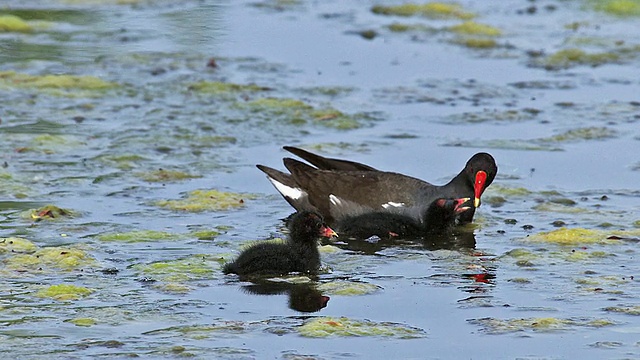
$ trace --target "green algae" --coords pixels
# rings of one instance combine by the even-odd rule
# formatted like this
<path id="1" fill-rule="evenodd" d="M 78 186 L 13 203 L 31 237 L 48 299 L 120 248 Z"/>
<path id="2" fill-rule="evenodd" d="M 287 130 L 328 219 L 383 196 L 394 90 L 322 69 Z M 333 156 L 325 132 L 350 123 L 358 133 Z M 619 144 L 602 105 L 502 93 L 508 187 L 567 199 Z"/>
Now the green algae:
<path id="1" fill-rule="evenodd" d="M 390 31 L 398 33 L 411 32 L 423 32 L 432 33 L 436 32 L 436 29 L 427 26 L 423 24 L 408 24 L 395 22 L 385 27 Z"/>
<path id="2" fill-rule="evenodd" d="M 324 294 L 331 295 L 351 296 L 366 295 L 374 293 L 380 291 L 381 288 L 379 286 L 372 284 L 360 282 L 342 281 L 331 281 L 333 282 L 322 283 L 317 286 L 318 291 Z"/>
<path id="3" fill-rule="evenodd" d="M 222 233 L 221 232 L 216 230 L 198 230 L 196 231 L 190 232 L 191 236 L 195 237 L 199 240 L 213 240 L 218 236 Z"/>
<path id="4" fill-rule="evenodd" d="M 249 324 L 239 321 L 218 321 L 210 325 L 191 325 L 177 326 L 166 328 L 153 330 L 143 333 L 145 335 L 152 335 L 172 333 L 179 334 L 180 337 L 184 337 L 189 339 L 202 340 L 213 338 L 219 338 L 225 335 L 235 335 L 247 333 L 248 331 Z"/>
<path id="5" fill-rule="evenodd" d="M 108 90 L 116 88 L 118 85 L 112 82 L 108 82 L 94 76 L 58 75 L 33 75 L 18 73 L 11 71 L 0 71 L 0 87 L 11 88 L 17 88 L 36 89 L 46 91 L 53 95 L 74 97 L 81 96 L 79 97 L 98 95 Z"/>
<path id="6" fill-rule="evenodd" d="M 220 96 L 229 95 L 236 95 L 242 93 L 248 93 L 268 91 L 273 89 L 253 84 L 239 84 L 216 81 L 202 81 L 189 85 L 189 90 L 195 91 L 200 93 Z"/>
<path id="7" fill-rule="evenodd" d="M 26 239 L 17 237 L 9 237 L 5 238 L 0 238 L 0 254 L 9 253 L 31 253 L 35 252 L 38 248 L 34 243 Z"/>
<path id="8" fill-rule="evenodd" d="M 540 141 L 552 143 L 573 142 L 583 140 L 601 140 L 613 138 L 617 136 L 617 132 L 615 130 L 605 127 L 587 127 L 583 128 L 572 129 L 550 137 L 540 139 Z"/>
<path id="9" fill-rule="evenodd" d="M 60 208 L 60 207 L 50 204 L 42 207 L 38 209 L 32 209 L 21 213 L 21 217 L 27 219 L 31 219 L 36 221 L 47 220 L 61 220 L 66 218 L 70 218 L 77 217 L 79 214 L 73 210 Z"/>
<path id="10" fill-rule="evenodd" d="M 4 197 L 12 197 L 18 199 L 27 198 L 33 189 L 14 177 L 12 174 L 1 169 L 0 170 L 0 194 Z"/>
<path id="11" fill-rule="evenodd" d="M 0 15 L 0 33 L 5 32 L 31 33 L 34 29 L 28 22 L 17 16 L 11 15 Z"/>
<path id="12" fill-rule="evenodd" d="M 111 233 L 101 234 L 96 237 L 101 241 L 110 242 L 137 243 L 142 242 L 176 241 L 174 240 L 184 239 L 184 236 L 167 232 L 150 230 L 138 230 L 124 233 Z"/>
<path id="13" fill-rule="evenodd" d="M 191 281 L 215 279 L 220 267 L 220 260 L 219 256 L 198 254 L 181 259 L 155 262 L 147 264 L 137 264 L 130 267 L 140 275 L 151 277 L 155 280 L 162 281 L 166 283 L 173 283 L 180 284 Z M 174 285 L 168 285 L 168 290 Z"/>
<path id="14" fill-rule="evenodd" d="M 583 50 L 575 48 L 566 49 L 560 50 L 541 59 L 538 64 L 548 70 L 555 70 L 564 69 L 579 65 L 598 66 L 610 63 L 617 63 L 621 60 L 621 56 L 618 53 L 610 52 L 588 53 Z"/>
<path id="15" fill-rule="evenodd" d="M 550 243 L 561 245 L 570 245 L 593 244 L 611 244 L 616 242 L 607 239 L 607 234 L 602 231 L 580 228 L 566 228 L 564 227 L 559 229 L 547 232 L 542 232 L 535 234 L 533 234 L 526 238 L 527 241 Z"/>
<path id="16" fill-rule="evenodd" d="M 122 153 L 124 154 L 102 155 L 98 156 L 93 159 L 103 163 L 121 170 L 130 170 L 135 168 L 139 166 L 143 163 L 150 160 L 140 155 L 134 154 L 130 154 Z"/>
<path id="17" fill-rule="evenodd" d="M 254 194 L 224 192 L 216 190 L 195 190 L 188 193 L 187 198 L 180 200 L 165 200 L 157 201 L 154 205 L 176 211 L 197 212 L 208 211 L 220 211 L 240 208 L 245 206 L 245 199 L 253 199 L 257 198 Z"/>
<path id="18" fill-rule="evenodd" d="M 467 37 L 458 37 L 452 41 L 456 44 L 475 49 L 489 49 L 497 47 L 498 43 L 493 39 L 489 38 Z"/>
<path id="19" fill-rule="evenodd" d="M 186 172 L 174 170 L 158 169 L 159 170 L 148 171 L 150 172 L 137 173 L 136 175 L 145 181 L 150 182 L 176 182 L 184 180 L 198 178 L 203 177 L 199 175 L 194 175 Z"/>
<path id="20" fill-rule="evenodd" d="M 635 305 L 637 306 L 613 306 L 604 308 L 603 310 L 608 312 L 612 312 L 625 314 L 629 315 L 640 316 L 640 305 Z"/>
<path id="21" fill-rule="evenodd" d="M 603 12 L 612 15 L 620 17 L 631 17 L 640 16 L 640 1 L 636 0 L 600 0 L 596 1 L 592 0 L 591 1 L 595 10 Z"/>
<path id="22" fill-rule="evenodd" d="M 421 338 L 426 336 L 425 330 L 400 324 L 394 323 L 382 322 L 378 323 L 367 320 L 355 320 L 344 317 L 335 318 L 331 317 L 311 318 L 298 328 L 299 333 L 304 337 L 322 338 L 335 336 L 339 337 L 366 336 L 386 337 L 404 339 Z"/>
<path id="23" fill-rule="evenodd" d="M 68 319 L 64 321 L 80 327 L 90 327 L 97 324 L 98 323 L 95 319 L 91 318 L 87 318 L 86 317 L 82 318 L 78 318 Z"/>
<path id="24" fill-rule="evenodd" d="M 448 27 L 447 30 L 451 32 L 463 35 L 476 35 L 492 37 L 496 37 L 502 35 L 502 31 L 498 28 L 489 25 L 478 23 L 474 21 L 465 21 L 465 22 L 455 25 Z"/>
<path id="25" fill-rule="evenodd" d="M 414 16 L 420 16 L 432 19 L 456 19 L 469 20 L 475 17 L 475 14 L 464 10 L 464 9 L 461 5 L 453 3 L 434 2 L 420 4 L 410 3 L 400 5 L 390 6 L 376 5 L 372 7 L 371 11 L 376 14 L 382 15 L 405 16 L 403 17 Z"/>
<path id="26" fill-rule="evenodd" d="M 508 319 L 486 318 L 469 320 L 468 322 L 481 326 L 485 332 L 492 334 L 498 334 L 527 331 L 542 332 L 552 332 L 569 330 L 574 327 L 593 327 L 597 328 L 615 325 L 615 323 L 605 319 L 595 319 L 591 320 L 581 319 L 566 319 L 551 317 L 538 317 L 536 318 L 526 318 Z"/>
<path id="27" fill-rule="evenodd" d="M 495 193 L 507 197 L 526 197 L 532 195 L 533 193 L 532 191 L 523 187 L 513 187 L 500 184 L 492 184 L 492 186 L 488 188 L 487 193 L 492 195 Z"/>
<path id="28" fill-rule="evenodd" d="M 88 253 L 82 249 L 69 247 L 46 247 L 41 248 L 30 254 L 19 254 L 9 258 L 4 261 L 7 268 L 20 271 L 35 271 L 58 270 L 70 271 L 75 270 L 80 270 L 85 268 L 94 266 L 97 264 L 94 258 Z"/>
<path id="29" fill-rule="evenodd" d="M 562 204 L 550 201 L 549 201 L 538 204 L 532 208 L 535 210 L 542 212 L 552 212 L 568 214 L 578 214 L 591 212 L 584 208 L 578 207 L 571 205 Z"/>
<path id="30" fill-rule="evenodd" d="M 57 285 L 52 285 L 40 290 L 35 294 L 37 297 L 48 298 L 61 301 L 78 300 L 87 296 L 88 296 L 94 292 L 94 290 L 87 288 L 73 285 L 69 284 L 59 284 Z"/>
<path id="31" fill-rule="evenodd" d="M 261 117 L 268 120 L 280 120 L 292 125 L 317 124 L 328 127 L 343 130 L 355 129 L 361 127 L 359 119 L 365 116 L 349 115 L 331 107 L 317 108 L 298 99 L 265 97 L 238 104 L 239 107 L 255 114 L 259 113 Z"/>

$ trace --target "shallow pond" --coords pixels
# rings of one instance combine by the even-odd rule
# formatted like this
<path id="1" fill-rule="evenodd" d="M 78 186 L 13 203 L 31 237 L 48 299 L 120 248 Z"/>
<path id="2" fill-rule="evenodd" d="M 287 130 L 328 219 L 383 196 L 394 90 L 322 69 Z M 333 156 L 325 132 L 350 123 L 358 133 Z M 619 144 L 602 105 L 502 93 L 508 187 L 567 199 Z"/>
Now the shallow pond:
<path id="1" fill-rule="evenodd" d="M 640 240 L 640 70 L 640 4 L 637 0 L 456 2 L 397 7 L 401 2 L 325 1 L 204 1 L 66 0 L 21 2 L 10 0 L 0 9 L 0 276 L 0 350 L 17 358 L 147 357 L 328 359 L 347 358 L 636 358 L 640 356 L 640 264 L 637 257 Z M 441 184 L 451 179 L 474 152 L 489 151 L 498 161 L 499 175 L 485 194 L 473 224 L 444 239 L 371 243 L 345 240 L 321 245 L 324 270 L 318 279 L 292 276 L 255 285 L 221 273 L 220 266 L 250 242 L 282 236 L 282 221 L 292 210 L 254 165 L 258 163 L 282 169 L 283 145 L 301 146 L 332 157 L 346 158 Z"/>

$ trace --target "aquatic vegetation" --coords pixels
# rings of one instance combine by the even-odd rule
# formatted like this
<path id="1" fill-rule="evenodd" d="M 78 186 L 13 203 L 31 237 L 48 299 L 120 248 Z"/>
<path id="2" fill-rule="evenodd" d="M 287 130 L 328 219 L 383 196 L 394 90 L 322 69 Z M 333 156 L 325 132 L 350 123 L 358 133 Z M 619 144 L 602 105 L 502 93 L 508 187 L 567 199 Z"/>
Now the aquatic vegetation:
<path id="1" fill-rule="evenodd" d="M 0 15 L 0 33 L 5 32 L 13 32 L 28 33 L 33 31 L 33 27 L 27 22 L 21 18 L 17 16 L 11 15 Z"/>
<path id="2" fill-rule="evenodd" d="M 188 179 L 200 178 L 203 176 L 190 174 L 189 173 L 175 170 L 158 169 L 148 172 L 141 173 L 137 173 L 136 175 L 146 181 L 151 182 L 175 182 Z"/>
<path id="3" fill-rule="evenodd" d="M 35 250 L 37 251 L 27 254 L 20 254 L 10 257 L 4 261 L 7 268 L 22 271 L 55 271 L 60 270 L 67 271 L 78 270 L 97 265 L 96 260 L 88 253 L 82 249 L 70 247 L 45 247 Z"/>
<path id="4" fill-rule="evenodd" d="M 556 230 L 534 234 L 526 238 L 527 241 L 551 243 L 562 245 L 569 245 L 592 244 L 596 243 L 603 244 L 608 244 L 615 243 L 611 240 L 607 240 L 607 235 L 603 231 L 580 228 L 563 228 L 565 227 Z"/>
<path id="5" fill-rule="evenodd" d="M 465 21 L 465 22 L 455 25 L 448 27 L 447 30 L 451 32 L 463 35 L 476 35 L 492 37 L 496 37 L 502 35 L 502 31 L 498 28 L 489 25 L 478 23 L 474 21 Z"/>
<path id="6" fill-rule="evenodd" d="M 121 170 L 129 170 L 137 167 L 141 164 L 149 160 L 141 155 L 135 154 L 119 153 L 121 154 L 115 154 L 109 155 L 107 154 L 98 156 L 93 160 L 97 160 L 107 165 L 112 166 Z"/>
<path id="7" fill-rule="evenodd" d="M 318 291 L 322 292 L 324 294 L 331 295 L 354 296 L 371 294 L 377 292 L 382 289 L 376 285 L 362 282 L 344 281 L 332 281 L 330 282 L 322 283 L 317 286 Z"/>
<path id="8" fill-rule="evenodd" d="M 619 54 L 612 52 L 588 53 L 583 50 L 575 48 L 558 50 L 557 52 L 549 55 L 534 63 L 535 64 L 549 70 L 555 70 L 564 69 L 579 65 L 597 66 L 609 63 L 618 63 L 621 59 Z"/>
<path id="9" fill-rule="evenodd" d="M 187 198 L 180 200 L 165 200 L 157 201 L 155 205 L 175 211 L 199 212 L 204 211 L 220 211 L 238 208 L 245 206 L 245 199 L 254 199 L 256 196 L 252 194 L 224 192 L 216 190 L 195 190 L 188 193 Z"/>
<path id="10" fill-rule="evenodd" d="M 329 317 L 321 317 L 308 320 L 297 329 L 301 335 L 307 337 L 321 337 L 338 336 L 342 337 L 353 336 L 371 336 L 388 337 L 404 339 L 417 338 L 425 337 L 426 334 L 424 330 L 400 324 L 384 322 L 378 323 L 367 320 L 355 320 L 344 317 L 337 318 Z"/>
<path id="11" fill-rule="evenodd" d="M 216 272 L 219 272 L 220 266 L 220 258 L 215 256 L 198 254 L 181 259 L 155 262 L 147 264 L 137 264 L 130 267 L 140 275 L 151 277 L 155 280 L 171 283 L 175 283 L 179 284 L 190 281 L 213 279 L 216 278 Z M 168 287 L 174 287 L 175 290 L 175 284 Z"/>
<path id="12" fill-rule="evenodd" d="M 434 32 L 438 31 L 434 28 L 429 27 L 423 24 L 408 24 L 395 22 L 385 27 L 392 32 L 402 33 L 405 32 Z"/>
<path id="13" fill-rule="evenodd" d="M 69 209 L 64 209 L 51 204 L 50 205 L 46 205 L 38 209 L 34 209 L 26 211 L 21 213 L 21 217 L 31 219 L 36 221 L 45 220 L 61 220 L 67 218 L 72 218 L 78 216 L 78 213 L 73 211 Z"/>
<path id="14" fill-rule="evenodd" d="M 108 82 L 96 77 L 92 76 L 60 75 L 33 75 L 18 73 L 11 71 L 0 71 L 0 87 L 9 88 L 22 88 L 43 90 L 53 95 L 74 97 L 91 96 L 99 95 L 105 91 L 118 87 L 117 83 Z"/>
<path id="15" fill-rule="evenodd" d="M 455 39 L 454 38 L 453 42 L 460 45 L 470 48 L 481 49 L 488 49 L 497 47 L 498 43 L 493 39 L 489 38 L 467 37 L 459 37 Z"/>
<path id="16" fill-rule="evenodd" d="M 69 319 L 64 321 L 73 324 L 77 326 L 85 327 L 89 327 L 97 324 L 96 320 L 92 318 L 72 318 L 74 319 Z"/>
<path id="17" fill-rule="evenodd" d="M 254 114 L 259 113 L 261 117 L 269 120 L 276 119 L 294 125 L 300 125 L 310 123 L 343 130 L 355 129 L 361 127 L 360 120 L 366 117 L 356 115 L 352 116 L 330 107 L 320 108 L 315 108 L 311 105 L 297 99 L 281 98 L 270 98 L 261 98 L 238 104 L 239 107 L 247 110 Z"/>
<path id="18" fill-rule="evenodd" d="M 474 18 L 475 14 L 464 10 L 464 8 L 458 4 L 452 3 L 434 2 L 420 4 L 408 3 L 400 5 L 390 6 L 376 5 L 372 7 L 371 11 L 376 14 L 384 15 L 405 16 L 421 16 L 433 19 L 457 19 L 468 20 Z"/>
<path id="19" fill-rule="evenodd" d="M 6 238 L 0 238 L 0 254 L 9 253 L 31 253 L 36 251 L 38 247 L 34 243 L 29 240 L 23 238 L 15 237 L 8 237 Z"/>
<path id="20" fill-rule="evenodd" d="M 629 315 L 640 316 L 640 306 L 636 305 L 637 306 L 613 306 L 604 308 L 603 310 L 608 312 L 612 312 L 625 314 Z"/>
<path id="21" fill-rule="evenodd" d="M 552 143 L 567 142 L 571 142 L 583 140 L 601 140 L 616 137 L 618 132 L 608 127 L 587 127 L 583 128 L 570 129 L 564 132 L 550 137 L 538 139 L 539 141 Z"/>
<path id="22" fill-rule="evenodd" d="M 198 92 L 199 93 L 221 96 L 236 95 L 242 93 L 247 93 L 267 91 L 272 90 L 271 88 L 260 86 L 253 84 L 239 84 L 216 81 L 202 81 L 189 85 L 189 90 Z"/>
<path id="23" fill-rule="evenodd" d="M 597 1 L 591 0 L 592 5 L 595 10 L 599 11 L 604 12 L 611 15 L 623 17 L 640 16 L 640 1 L 636 0 L 599 0 Z"/>
<path id="24" fill-rule="evenodd" d="M 469 320 L 470 323 L 481 326 L 485 332 L 492 334 L 499 334 L 524 331 L 547 332 L 551 332 L 568 330 L 574 327 L 604 327 L 616 324 L 606 319 L 595 319 L 591 320 L 581 319 L 566 319 L 551 317 L 541 317 L 539 318 L 528 318 L 508 319 L 486 318 Z"/>
<path id="25" fill-rule="evenodd" d="M 45 298 L 49 298 L 61 301 L 78 300 L 92 294 L 94 290 L 87 288 L 69 284 L 59 284 L 57 285 L 52 285 L 38 291 L 35 295 L 39 297 Z"/>
<path id="26" fill-rule="evenodd" d="M 146 242 L 173 241 L 185 238 L 181 235 L 167 232 L 150 230 L 137 230 L 135 231 L 120 233 L 111 233 L 101 234 L 96 237 L 101 241 L 110 242 L 118 242 L 129 243 Z"/>

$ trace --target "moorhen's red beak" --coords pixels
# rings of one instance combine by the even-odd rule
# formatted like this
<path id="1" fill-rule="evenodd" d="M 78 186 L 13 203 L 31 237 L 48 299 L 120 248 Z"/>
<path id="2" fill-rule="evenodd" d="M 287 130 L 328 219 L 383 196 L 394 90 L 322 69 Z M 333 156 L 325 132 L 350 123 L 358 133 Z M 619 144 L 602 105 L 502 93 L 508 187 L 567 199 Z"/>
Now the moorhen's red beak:
<path id="1" fill-rule="evenodd" d="M 320 230 L 321 236 L 328 238 L 334 237 L 338 237 L 338 234 L 333 230 L 330 227 L 326 226 L 323 225 Z"/>
<path id="2" fill-rule="evenodd" d="M 474 187 L 474 207 L 476 208 L 480 206 L 481 202 L 480 198 L 484 190 L 487 177 L 487 173 L 484 171 L 478 171 L 476 174 L 475 178 Z"/>

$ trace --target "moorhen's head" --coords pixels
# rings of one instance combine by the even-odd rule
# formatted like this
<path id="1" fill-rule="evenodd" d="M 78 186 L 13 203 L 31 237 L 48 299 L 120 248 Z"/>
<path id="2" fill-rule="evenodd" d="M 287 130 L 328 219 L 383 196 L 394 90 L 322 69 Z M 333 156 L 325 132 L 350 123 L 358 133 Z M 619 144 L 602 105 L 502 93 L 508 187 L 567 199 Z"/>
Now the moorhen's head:
<path id="1" fill-rule="evenodd" d="M 289 225 L 290 237 L 292 242 L 300 243 L 301 242 L 314 242 L 320 237 L 325 237 L 330 238 L 337 235 L 332 229 L 325 225 L 322 216 L 314 212 L 306 211 L 300 211 L 293 216 Z"/>
<path id="2" fill-rule="evenodd" d="M 493 181 L 497 173 L 497 166 L 493 157 L 487 153 L 478 153 L 473 155 L 466 164 L 464 171 L 466 180 L 471 183 L 474 190 L 474 206 L 475 208 L 479 207 L 481 203 L 480 198 L 484 191 Z"/>

